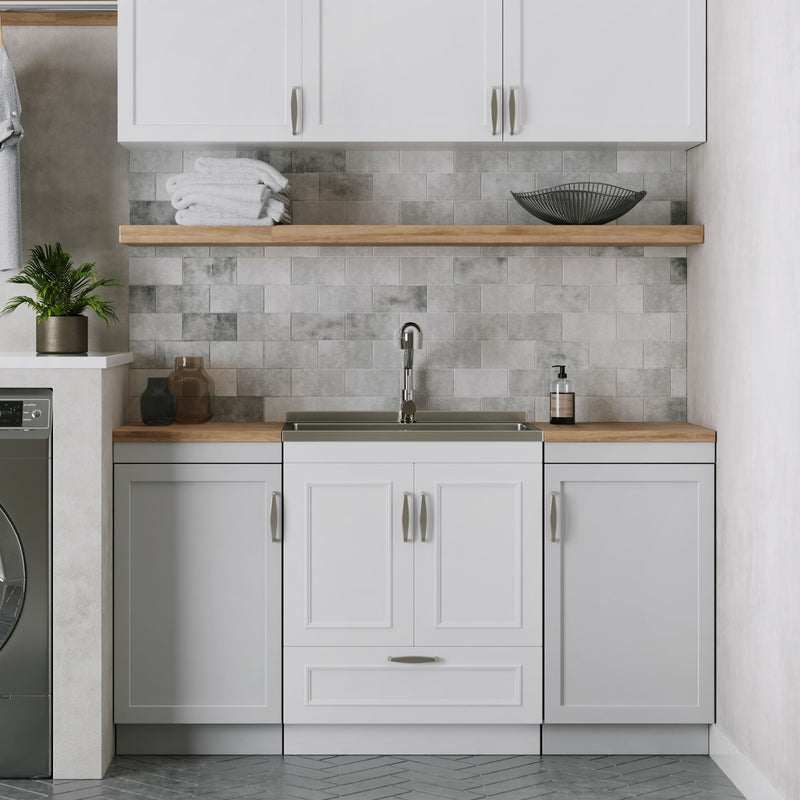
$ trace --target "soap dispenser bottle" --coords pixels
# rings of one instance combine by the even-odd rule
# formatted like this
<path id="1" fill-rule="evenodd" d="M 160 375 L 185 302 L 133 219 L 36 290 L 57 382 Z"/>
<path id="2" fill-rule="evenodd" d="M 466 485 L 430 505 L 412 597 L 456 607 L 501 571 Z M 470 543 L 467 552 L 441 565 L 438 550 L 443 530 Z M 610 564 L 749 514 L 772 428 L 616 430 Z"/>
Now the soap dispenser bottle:
<path id="1" fill-rule="evenodd" d="M 574 386 L 572 381 L 568 380 L 564 365 L 552 365 L 559 370 L 557 377 L 550 382 L 550 424 L 574 424 L 575 420 L 574 413 Z"/>

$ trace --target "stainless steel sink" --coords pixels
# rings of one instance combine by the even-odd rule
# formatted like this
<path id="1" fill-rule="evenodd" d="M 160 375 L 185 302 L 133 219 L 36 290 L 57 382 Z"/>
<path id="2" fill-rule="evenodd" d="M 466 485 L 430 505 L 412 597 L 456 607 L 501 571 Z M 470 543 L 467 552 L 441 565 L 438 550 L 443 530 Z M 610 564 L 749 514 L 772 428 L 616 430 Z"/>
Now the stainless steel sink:
<path id="1" fill-rule="evenodd" d="M 527 421 L 524 412 L 419 412 L 415 423 L 403 423 L 398 420 L 398 415 L 391 412 L 299 412 L 287 414 L 287 424 L 283 427 L 283 441 L 543 441 L 543 432 Z"/>

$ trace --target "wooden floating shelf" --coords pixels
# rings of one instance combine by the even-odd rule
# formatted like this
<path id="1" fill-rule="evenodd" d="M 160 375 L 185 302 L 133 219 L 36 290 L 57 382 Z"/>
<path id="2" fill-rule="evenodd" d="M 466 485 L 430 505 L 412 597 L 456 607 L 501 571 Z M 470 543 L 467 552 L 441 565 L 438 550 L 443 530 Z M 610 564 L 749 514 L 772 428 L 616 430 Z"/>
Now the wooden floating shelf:
<path id="1" fill-rule="evenodd" d="M 704 243 L 704 229 L 703 225 L 606 225 L 584 226 L 530 225 L 293 225 L 225 227 L 200 227 L 173 225 L 121 225 L 119 241 L 124 245 L 190 246 L 205 245 L 231 246 L 310 245 L 430 245 L 517 246 L 682 246 Z"/>

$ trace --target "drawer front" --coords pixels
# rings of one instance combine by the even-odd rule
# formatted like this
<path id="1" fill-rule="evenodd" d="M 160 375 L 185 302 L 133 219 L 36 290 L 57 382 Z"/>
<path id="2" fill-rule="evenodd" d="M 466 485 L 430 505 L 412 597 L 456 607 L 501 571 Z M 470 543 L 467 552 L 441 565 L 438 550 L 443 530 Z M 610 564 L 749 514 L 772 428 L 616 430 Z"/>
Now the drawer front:
<path id="1" fill-rule="evenodd" d="M 501 648 L 434 648 L 371 648 L 289 647 L 284 649 L 284 721 L 288 724 L 358 723 L 363 724 L 466 723 L 499 724 L 540 724 L 541 718 L 542 649 L 538 647 Z M 389 658 L 408 657 L 437 657 L 436 662 L 402 663 Z"/>

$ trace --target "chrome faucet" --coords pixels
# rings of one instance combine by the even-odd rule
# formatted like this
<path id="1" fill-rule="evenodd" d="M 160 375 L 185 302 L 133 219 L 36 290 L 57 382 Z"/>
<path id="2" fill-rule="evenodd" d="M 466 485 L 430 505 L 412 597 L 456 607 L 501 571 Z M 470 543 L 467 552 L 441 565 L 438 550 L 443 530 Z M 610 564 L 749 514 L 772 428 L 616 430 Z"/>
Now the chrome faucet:
<path id="1" fill-rule="evenodd" d="M 403 374 L 403 385 L 401 397 L 400 416 L 400 423 L 415 423 L 416 405 L 414 401 L 413 378 L 413 354 L 415 349 L 421 349 L 423 339 L 420 327 L 416 323 L 408 322 L 402 326 L 400 333 L 400 346 L 404 353 Z"/>

